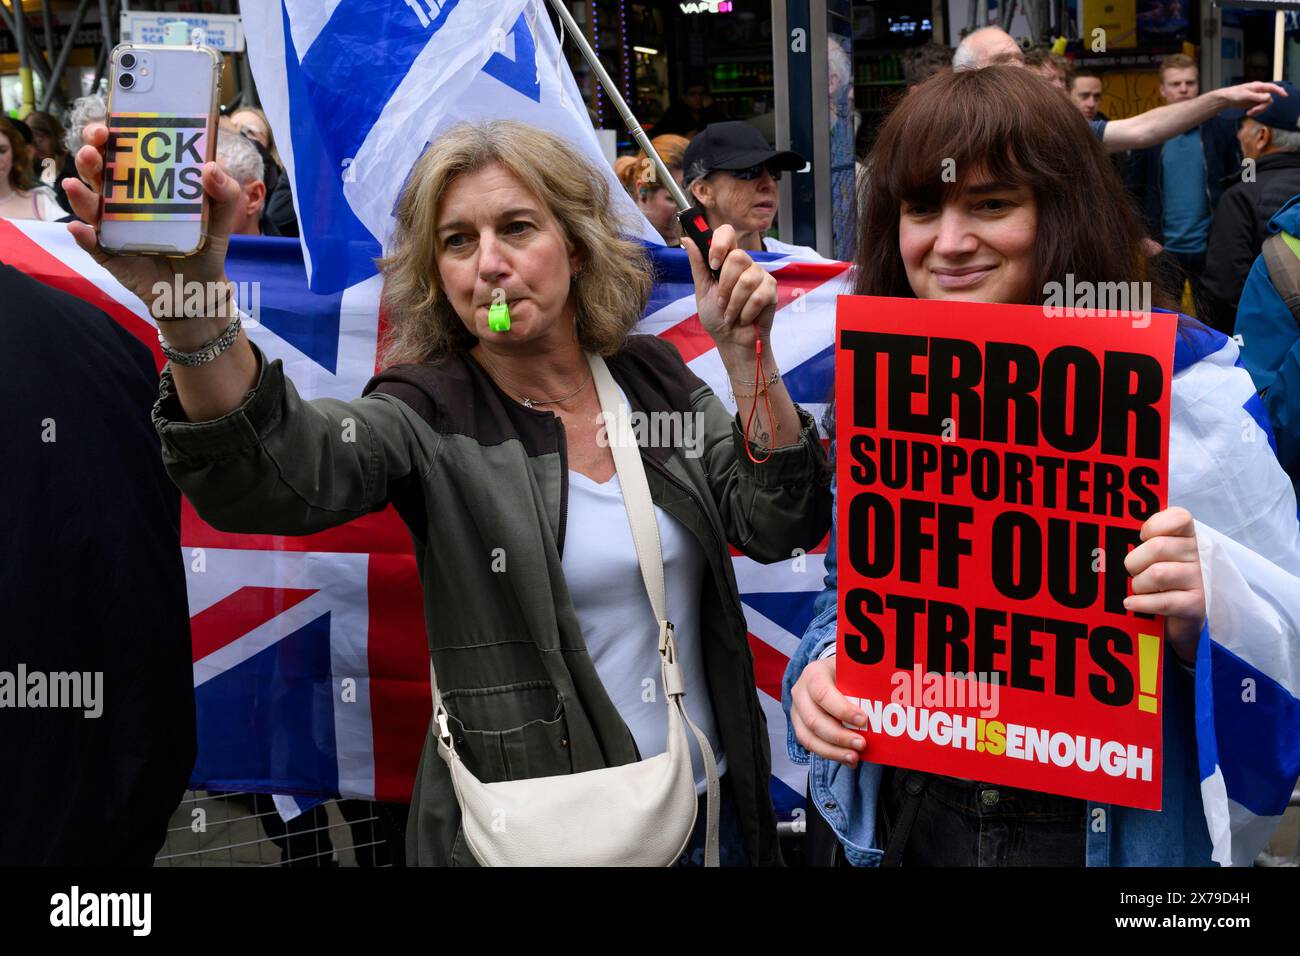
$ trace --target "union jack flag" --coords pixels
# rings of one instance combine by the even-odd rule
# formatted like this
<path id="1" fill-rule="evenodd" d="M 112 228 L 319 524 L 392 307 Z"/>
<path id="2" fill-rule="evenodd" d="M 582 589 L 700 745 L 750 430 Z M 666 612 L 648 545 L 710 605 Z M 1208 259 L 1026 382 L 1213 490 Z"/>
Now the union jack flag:
<path id="1" fill-rule="evenodd" d="M 301 537 L 229 534 L 210 527 L 183 501 L 181 559 L 186 562 L 200 750 L 190 785 L 196 789 L 254 791 L 316 799 L 341 796 L 408 802 L 431 708 L 420 584 L 408 533 L 392 507 L 325 532 Z M 331 295 L 311 293 L 297 240 L 232 236 L 227 269 L 235 283 L 257 283 L 259 310 L 247 332 L 270 359 L 280 359 L 304 398 L 356 399 L 375 370 L 380 322 L 378 276 Z M 785 665 L 811 617 L 812 600 L 822 588 L 824 543 L 812 553 L 767 566 L 733 552 L 760 694 L 772 740 L 774 804 L 787 819 L 802 806 L 806 770 L 787 760 L 780 688 Z M 792 396 L 819 419 L 832 389 L 834 305 L 846 278 L 847 264 L 760 253 L 757 257 L 777 278 L 781 297 L 771 342 Z M 155 324 L 144 305 L 77 247 L 60 224 L 0 220 L 0 260 L 98 306 L 149 346 L 162 369 Z M 713 345 L 697 319 L 688 262 L 679 250 L 651 249 L 658 280 L 639 330 L 672 340 L 692 369 L 730 404 L 728 382 Z"/>
<path id="2" fill-rule="evenodd" d="M 378 366 L 381 280 L 373 264 L 390 232 L 393 208 L 409 170 L 428 142 L 453 123 L 511 117 L 559 134 L 603 170 L 631 234 L 661 243 L 609 170 L 545 8 L 535 0 L 471 3 L 451 0 L 246 0 L 242 5 L 251 65 L 293 189 L 303 240 L 232 237 L 226 272 L 256 293 L 256 320 L 247 332 L 270 359 L 280 359 L 303 398 L 355 399 Z M 431 708 L 420 584 L 407 532 L 392 507 L 326 532 L 297 538 L 223 533 L 204 523 L 185 501 L 181 527 L 191 615 L 199 745 L 194 788 L 255 791 L 295 797 L 299 807 L 333 795 L 408 802 Z M 805 772 L 787 759 L 780 697 L 781 677 L 822 586 L 823 546 L 778 565 L 762 566 L 737 553 L 733 557 L 749 627 L 759 690 L 772 739 L 774 803 L 787 818 L 801 807 Z M 758 255 L 778 279 L 781 297 L 772 344 L 792 396 L 819 419 L 832 386 L 834 309 L 847 264 Z M 143 304 L 77 248 L 61 226 L 0 220 L 0 259 L 97 305 L 147 343 L 162 367 L 154 324 Z M 695 372 L 730 402 L 726 375 L 695 314 L 693 286 L 684 253 L 651 245 L 657 280 L 641 329 L 672 341 Z"/>

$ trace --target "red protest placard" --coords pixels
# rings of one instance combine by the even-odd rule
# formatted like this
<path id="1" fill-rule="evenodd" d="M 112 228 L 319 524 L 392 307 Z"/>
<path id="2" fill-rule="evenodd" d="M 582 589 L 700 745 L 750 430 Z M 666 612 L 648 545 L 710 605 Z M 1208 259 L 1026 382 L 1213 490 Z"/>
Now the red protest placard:
<path id="1" fill-rule="evenodd" d="M 837 686 L 868 714 L 864 760 L 1147 809 L 1161 808 L 1161 689 L 1164 619 L 1125 612 L 1130 580 L 1123 563 L 1145 520 L 1166 506 L 1170 387 L 1176 317 L 1166 313 L 1065 317 L 1042 307 L 840 296 L 837 315 L 836 405 L 839 602 Z"/>

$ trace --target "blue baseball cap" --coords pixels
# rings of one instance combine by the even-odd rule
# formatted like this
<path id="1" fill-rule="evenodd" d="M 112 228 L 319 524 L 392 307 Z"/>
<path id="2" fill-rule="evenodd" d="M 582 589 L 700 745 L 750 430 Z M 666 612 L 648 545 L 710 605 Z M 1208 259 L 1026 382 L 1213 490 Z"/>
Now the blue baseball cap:
<path id="1" fill-rule="evenodd" d="M 1266 109 L 1250 118 L 1263 125 L 1293 131 L 1300 131 L 1300 89 L 1288 81 L 1283 80 L 1276 83 L 1289 94 L 1283 98 L 1272 94 L 1272 101 Z"/>

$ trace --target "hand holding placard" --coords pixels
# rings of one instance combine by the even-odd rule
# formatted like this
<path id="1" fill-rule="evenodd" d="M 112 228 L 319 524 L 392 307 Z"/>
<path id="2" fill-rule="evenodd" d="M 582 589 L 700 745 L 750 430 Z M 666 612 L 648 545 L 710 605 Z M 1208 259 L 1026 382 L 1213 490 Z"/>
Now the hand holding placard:
<path id="1" fill-rule="evenodd" d="M 1046 321 L 1039 307 L 840 297 L 837 335 L 839 626 L 836 678 L 846 704 L 867 714 L 869 759 L 882 763 L 1151 808 L 1159 808 L 1161 621 L 1147 613 L 1156 609 L 1195 616 L 1198 571 L 1176 539 L 1182 521 L 1165 522 L 1169 403 L 1174 317 L 1156 313 L 1149 324 L 1093 316 L 1085 322 Z M 1143 594 L 1132 604 L 1124 557 L 1143 544 L 1144 524 L 1155 543 L 1136 555 Z M 1155 598 L 1172 580 L 1185 594 Z M 817 715 L 799 713 L 814 737 Z"/>
<path id="2" fill-rule="evenodd" d="M 1194 663 L 1197 644 L 1206 615 L 1206 604 L 1194 520 L 1185 508 L 1173 507 L 1152 516 L 1142 527 L 1141 536 L 1143 543 L 1126 556 L 1125 566 L 1132 579 L 1133 595 L 1125 599 L 1124 608 L 1134 612 L 1165 615 L 1166 638 L 1182 661 L 1190 666 Z"/>
<path id="3" fill-rule="evenodd" d="M 792 704 L 790 716 L 795 736 L 805 748 L 821 757 L 841 762 L 850 767 L 855 766 L 861 753 L 865 752 L 866 742 L 861 734 L 845 727 L 862 727 L 867 716 L 835 687 L 835 661 L 834 657 L 809 663 L 791 690 Z"/>

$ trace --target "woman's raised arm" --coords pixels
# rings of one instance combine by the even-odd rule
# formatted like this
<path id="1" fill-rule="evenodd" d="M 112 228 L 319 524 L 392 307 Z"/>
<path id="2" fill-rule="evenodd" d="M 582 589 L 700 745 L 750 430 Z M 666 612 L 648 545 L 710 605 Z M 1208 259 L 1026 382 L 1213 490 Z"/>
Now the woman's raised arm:
<path id="1" fill-rule="evenodd" d="M 127 256 L 112 255 L 100 247 L 96 230 L 100 215 L 100 197 L 108 130 L 102 122 L 86 126 L 83 137 L 88 144 L 75 155 L 78 172 L 85 182 L 70 177 L 62 181 L 72 209 L 84 222 L 69 223 L 68 229 L 78 245 L 146 304 L 170 347 L 181 352 L 194 352 L 224 333 L 236 314 L 224 268 L 229 237 L 241 188 L 213 162 L 204 164 L 201 181 L 210 203 L 207 240 L 199 254 L 181 258 L 149 255 Z M 186 417 L 193 422 L 211 421 L 239 408 L 259 377 L 258 362 L 242 330 L 233 344 L 214 360 L 194 368 L 172 363 L 176 392 Z M 203 302 L 212 306 L 209 314 L 183 318 L 159 315 L 157 287 L 171 288 L 178 275 L 183 284 L 198 283 L 205 291 Z"/>

